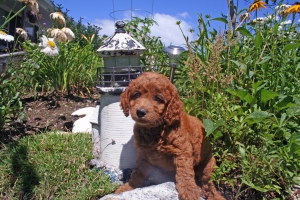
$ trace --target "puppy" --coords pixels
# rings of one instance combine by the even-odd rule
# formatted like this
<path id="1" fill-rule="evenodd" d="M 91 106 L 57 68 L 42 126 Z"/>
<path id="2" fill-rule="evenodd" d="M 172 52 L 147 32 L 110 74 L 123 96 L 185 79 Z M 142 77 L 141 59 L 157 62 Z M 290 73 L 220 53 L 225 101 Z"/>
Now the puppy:
<path id="1" fill-rule="evenodd" d="M 138 151 L 136 167 L 133 170 L 129 182 L 117 189 L 115 193 L 119 193 L 141 187 L 143 187 L 144 182 L 154 167 L 158 167 L 167 172 L 172 171 L 176 171 L 176 188 L 182 200 L 199 200 L 200 196 L 209 199 L 223 200 L 224 199 L 216 190 L 215 186 L 210 182 L 211 174 L 216 164 L 209 141 L 205 136 L 205 130 L 201 121 L 197 118 L 189 115 L 185 113 L 182 101 L 181 101 L 176 88 L 165 75 L 147 71 L 131 82 L 125 92 L 121 94 L 121 107 L 126 117 L 130 115 L 135 122 L 134 129 L 134 133 L 135 145 Z M 201 190 L 195 183 L 200 180 Z"/>

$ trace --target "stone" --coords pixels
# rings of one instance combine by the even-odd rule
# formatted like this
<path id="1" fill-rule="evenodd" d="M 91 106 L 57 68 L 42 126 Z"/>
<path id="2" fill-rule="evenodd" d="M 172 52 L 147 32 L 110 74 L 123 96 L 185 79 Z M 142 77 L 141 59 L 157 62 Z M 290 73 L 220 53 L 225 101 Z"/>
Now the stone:
<path id="1" fill-rule="evenodd" d="M 103 197 L 98 200 L 139 200 L 143 199 L 148 200 L 180 200 L 178 196 L 178 193 L 175 187 L 175 186 L 174 182 L 168 182 L 157 185 L 149 186 L 147 187 L 139 188 L 119 194 L 110 194 Z M 204 200 L 204 199 L 200 197 L 199 200 Z"/>
<path id="2" fill-rule="evenodd" d="M 82 108 L 76 111 L 71 114 L 73 116 L 82 116 L 84 117 L 80 118 L 74 122 L 72 130 L 72 133 L 92 133 L 92 126 L 90 122 L 90 118 L 95 108 L 96 107 L 84 107 L 86 108 Z"/>

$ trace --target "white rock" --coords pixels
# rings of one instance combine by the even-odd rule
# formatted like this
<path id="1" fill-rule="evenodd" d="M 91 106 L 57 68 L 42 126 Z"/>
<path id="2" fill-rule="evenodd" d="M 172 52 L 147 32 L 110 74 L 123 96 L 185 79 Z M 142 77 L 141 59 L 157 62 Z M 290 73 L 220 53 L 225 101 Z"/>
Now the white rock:
<path id="1" fill-rule="evenodd" d="M 87 107 L 80 109 L 76 111 L 71 114 L 73 116 L 85 116 L 75 121 L 73 125 L 72 132 L 73 133 L 92 133 L 92 126 L 90 122 L 90 118 L 92 114 L 96 108 L 97 107 Z"/>
<path id="2" fill-rule="evenodd" d="M 179 200 L 178 193 L 176 189 L 175 190 L 175 186 L 174 182 L 168 182 L 161 184 L 147 187 L 139 188 L 119 194 L 110 194 L 103 197 L 98 200 Z M 199 200 L 204 200 L 203 198 L 199 198 Z"/>
<path id="3" fill-rule="evenodd" d="M 167 200 L 179 200 L 178 195 L 178 194 L 175 188 L 175 184 L 172 182 L 168 182 L 163 184 L 152 186 L 142 188 L 138 188 L 130 191 L 124 192 L 120 194 L 109 194 L 99 199 L 102 200 L 139 200 L 143 199 L 152 200 L 158 200 L 162 199 Z"/>

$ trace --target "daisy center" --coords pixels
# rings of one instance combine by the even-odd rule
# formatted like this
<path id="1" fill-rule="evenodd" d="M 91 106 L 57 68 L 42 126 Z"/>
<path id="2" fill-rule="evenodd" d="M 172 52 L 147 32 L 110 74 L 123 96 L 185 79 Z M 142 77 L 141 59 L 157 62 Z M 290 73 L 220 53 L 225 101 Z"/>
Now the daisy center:
<path id="1" fill-rule="evenodd" d="M 47 42 L 48 46 L 50 46 L 51 48 L 55 48 L 56 46 L 54 42 L 49 40 L 48 39 L 48 44 Z"/>
<path id="2" fill-rule="evenodd" d="M 0 30 L 0 34 L 4 35 L 8 35 L 6 33 Z"/>

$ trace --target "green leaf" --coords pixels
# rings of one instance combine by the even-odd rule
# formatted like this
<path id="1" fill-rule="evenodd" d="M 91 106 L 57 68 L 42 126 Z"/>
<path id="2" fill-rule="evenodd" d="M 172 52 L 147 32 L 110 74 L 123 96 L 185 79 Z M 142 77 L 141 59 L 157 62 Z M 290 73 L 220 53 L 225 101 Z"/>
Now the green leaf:
<path id="1" fill-rule="evenodd" d="M 243 159 L 245 159 L 245 149 L 241 146 L 239 146 L 239 150 L 238 148 L 240 154 Z"/>
<path id="2" fill-rule="evenodd" d="M 283 113 L 281 116 L 280 121 L 280 125 L 281 127 L 283 123 L 286 118 L 287 114 L 286 116 L 286 113 Z"/>
<path id="3" fill-rule="evenodd" d="M 271 116 L 268 112 L 264 111 L 258 111 L 254 112 L 250 114 L 245 118 L 244 122 L 248 122 L 246 123 L 251 124 L 262 122 L 263 121 L 270 116 Z"/>
<path id="4" fill-rule="evenodd" d="M 283 109 L 296 106 L 296 104 L 294 102 L 293 97 L 289 96 L 287 96 L 283 98 L 276 104 L 273 106 L 279 109 Z"/>
<path id="5" fill-rule="evenodd" d="M 261 46 L 262 40 L 261 32 L 259 31 L 258 31 L 255 38 L 254 44 L 256 48 L 259 48 Z"/>
<path id="6" fill-rule="evenodd" d="M 235 96 L 236 96 L 245 101 L 249 104 L 251 105 L 255 103 L 256 102 L 256 98 L 250 95 L 247 91 L 243 90 L 238 90 L 230 89 L 230 88 L 226 90 L 226 91 Z"/>
<path id="7" fill-rule="evenodd" d="M 247 180 L 243 178 L 241 178 L 242 182 L 247 185 L 250 186 L 250 187 L 255 189 L 261 192 L 267 192 L 268 190 L 264 188 L 258 186 L 253 183 L 252 182 L 251 180 Z"/>
<path id="8" fill-rule="evenodd" d="M 238 61 L 233 60 L 229 60 L 232 62 L 242 69 L 246 71 L 247 67 L 246 65 Z"/>
<path id="9" fill-rule="evenodd" d="M 294 43 L 292 44 L 288 44 L 284 46 L 284 50 L 286 51 L 297 48 L 298 47 L 300 47 L 300 43 Z"/>
<path id="10" fill-rule="evenodd" d="M 300 115 L 300 107 L 298 106 L 293 106 L 295 107 L 291 107 L 287 109 L 286 114 L 289 116 L 296 116 Z"/>
<path id="11" fill-rule="evenodd" d="M 265 103 L 269 100 L 273 99 L 275 97 L 279 96 L 279 93 L 271 91 L 272 90 L 267 90 L 263 89 L 262 91 L 261 89 L 261 100 L 264 104 Z"/>
<path id="12" fill-rule="evenodd" d="M 207 136 L 211 134 L 213 131 L 214 126 L 213 121 L 212 121 L 209 119 L 203 119 L 203 122 Z"/>
<path id="13" fill-rule="evenodd" d="M 258 88 L 263 82 L 264 81 L 259 81 L 254 83 L 253 82 L 252 87 L 255 92 L 254 92 L 255 94 Z"/>
<path id="14" fill-rule="evenodd" d="M 294 178 L 292 179 L 294 183 L 297 183 L 295 184 L 300 185 L 300 180 L 298 176 L 294 176 L 296 177 L 292 177 Z"/>
<path id="15" fill-rule="evenodd" d="M 276 35 L 278 32 L 279 27 L 279 23 L 277 22 L 275 22 L 273 29 L 273 33 Z"/>
<path id="16" fill-rule="evenodd" d="M 243 27 L 240 27 L 235 30 L 239 32 L 243 35 L 249 37 L 253 37 L 253 36 L 249 30 L 247 28 Z"/>
<path id="17" fill-rule="evenodd" d="M 209 119 L 203 119 L 203 123 L 205 128 L 206 134 L 206 136 L 208 136 L 214 132 L 218 127 L 222 125 L 224 121 L 221 119 L 219 120 L 215 123 Z"/>
<path id="18" fill-rule="evenodd" d="M 220 18 L 214 18 L 210 20 L 220 21 L 226 24 L 228 24 L 228 21 L 224 18 L 218 17 Z"/>
<path id="19" fill-rule="evenodd" d="M 261 61 L 256 64 L 262 64 L 267 62 L 271 59 L 273 58 L 270 56 L 265 56 L 263 57 L 262 57 Z"/>
<path id="20" fill-rule="evenodd" d="M 299 62 L 296 68 L 295 71 L 296 73 L 300 67 L 300 63 Z"/>

